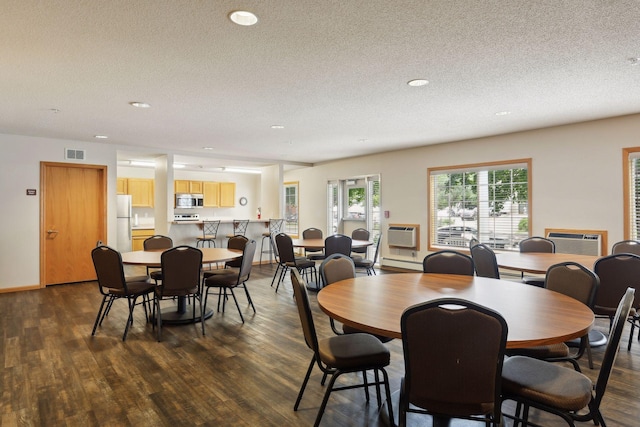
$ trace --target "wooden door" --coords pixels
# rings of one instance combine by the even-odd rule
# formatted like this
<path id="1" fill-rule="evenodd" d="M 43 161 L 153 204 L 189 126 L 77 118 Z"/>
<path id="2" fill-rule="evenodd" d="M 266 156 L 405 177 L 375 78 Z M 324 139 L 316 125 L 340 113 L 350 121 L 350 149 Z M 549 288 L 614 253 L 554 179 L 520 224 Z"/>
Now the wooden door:
<path id="1" fill-rule="evenodd" d="M 87 165 L 41 162 L 41 219 L 40 287 L 55 284 L 94 280 L 96 277 L 90 253 L 99 239 L 106 243 L 107 170 L 105 166 Z"/>

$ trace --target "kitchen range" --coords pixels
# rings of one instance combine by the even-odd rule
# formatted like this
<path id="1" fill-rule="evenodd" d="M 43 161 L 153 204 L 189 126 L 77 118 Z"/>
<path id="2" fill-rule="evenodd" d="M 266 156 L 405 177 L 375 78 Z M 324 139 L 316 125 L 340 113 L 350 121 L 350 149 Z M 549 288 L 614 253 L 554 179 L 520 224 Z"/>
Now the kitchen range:
<path id="1" fill-rule="evenodd" d="M 195 213 L 183 213 L 181 214 L 174 214 L 174 221 L 179 222 L 185 222 L 189 221 L 193 222 L 200 221 L 200 217 L 199 214 Z"/>

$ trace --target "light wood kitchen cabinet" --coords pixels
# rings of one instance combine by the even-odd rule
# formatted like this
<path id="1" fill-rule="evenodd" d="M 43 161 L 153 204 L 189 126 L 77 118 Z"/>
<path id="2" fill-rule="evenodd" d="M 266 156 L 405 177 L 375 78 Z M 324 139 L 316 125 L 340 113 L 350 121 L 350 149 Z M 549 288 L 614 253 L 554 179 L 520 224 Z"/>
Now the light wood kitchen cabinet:
<path id="1" fill-rule="evenodd" d="M 220 200 L 219 207 L 235 207 L 235 194 L 236 184 L 231 182 L 220 182 Z"/>
<path id="2" fill-rule="evenodd" d="M 178 180 L 174 180 L 174 192 L 177 193 L 203 194 L 203 183 L 204 182 L 200 181 Z"/>
<path id="3" fill-rule="evenodd" d="M 220 207 L 220 182 L 209 182 L 205 181 L 203 184 L 203 194 L 204 198 L 203 205 L 205 207 Z"/>
<path id="4" fill-rule="evenodd" d="M 128 178 L 127 181 L 128 192 L 132 197 L 132 207 L 154 207 L 154 179 L 132 178 Z"/>
<path id="5" fill-rule="evenodd" d="M 118 195 L 127 195 L 128 193 L 127 178 L 117 178 L 117 182 L 116 191 Z"/>
<path id="6" fill-rule="evenodd" d="M 143 249 L 144 240 L 156 234 L 155 233 L 155 229 L 133 229 L 132 232 L 132 251 L 139 251 Z"/>

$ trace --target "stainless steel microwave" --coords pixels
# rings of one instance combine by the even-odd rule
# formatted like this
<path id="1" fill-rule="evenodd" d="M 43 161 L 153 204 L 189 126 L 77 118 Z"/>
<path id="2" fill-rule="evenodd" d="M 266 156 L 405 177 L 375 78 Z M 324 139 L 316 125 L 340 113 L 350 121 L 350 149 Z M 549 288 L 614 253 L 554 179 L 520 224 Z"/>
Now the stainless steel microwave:
<path id="1" fill-rule="evenodd" d="M 176 193 L 175 197 L 175 208 L 202 208 L 204 203 L 204 196 L 201 194 Z"/>

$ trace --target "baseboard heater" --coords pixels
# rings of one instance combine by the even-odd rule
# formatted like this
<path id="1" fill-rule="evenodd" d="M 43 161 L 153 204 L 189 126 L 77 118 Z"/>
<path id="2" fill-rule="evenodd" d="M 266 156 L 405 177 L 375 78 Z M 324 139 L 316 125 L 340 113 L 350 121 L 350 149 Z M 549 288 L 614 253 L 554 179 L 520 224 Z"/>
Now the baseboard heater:
<path id="1" fill-rule="evenodd" d="M 601 240 L 602 236 L 598 234 L 564 233 L 560 232 L 550 232 L 546 237 L 555 243 L 556 251 L 558 253 L 564 253 L 586 255 L 601 256 Z"/>
<path id="2" fill-rule="evenodd" d="M 398 259 L 384 257 L 381 262 L 381 266 L 386 267 L 391 267 L 405 269 L 409 270 L 422 271 L 422 261 Z"/>

